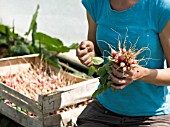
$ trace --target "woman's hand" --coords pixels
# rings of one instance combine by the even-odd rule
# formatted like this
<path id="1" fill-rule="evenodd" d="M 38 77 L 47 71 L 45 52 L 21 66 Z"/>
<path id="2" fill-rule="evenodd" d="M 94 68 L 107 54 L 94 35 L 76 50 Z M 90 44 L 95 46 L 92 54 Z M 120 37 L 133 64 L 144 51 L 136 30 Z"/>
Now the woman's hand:
<path id="1" fill-rule="evenodd" d="M 89 67 L 89 66 L 93 65 L 92 58 L 93 56 L 94 58 L 95 54 L 94 46 L 93 42 L 89 41 L 82 41 L 78 47 L 77 46 L 76 53 L 77 58 L 78 57 L 82 64 L 83 64 Z"/>
<path id="2" fill-rule="evenodd" d="M 118 67 L 116 64 L 113 64 L 111 68 L 112 68 L 112 74 L 110 76 L 111 80 L 115 83 L 111 85 L 113 88 L 119 90 L 124 88 L 129 84 L 137 80 L 138 80 L 142 79 L 145 75 L 144 70 L 146 69 L 142 67 L 138 65 L 137 65 L 132 69 L 128 71 L 124 72 L 119 68 Z"/>

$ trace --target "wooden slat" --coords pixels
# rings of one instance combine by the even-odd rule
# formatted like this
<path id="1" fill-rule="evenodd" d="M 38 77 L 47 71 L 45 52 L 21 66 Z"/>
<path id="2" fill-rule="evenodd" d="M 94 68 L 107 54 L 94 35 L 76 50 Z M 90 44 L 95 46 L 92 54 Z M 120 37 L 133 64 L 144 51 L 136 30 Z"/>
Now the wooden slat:
<path id="1" fill-rule="evenodd" d="M 82 81 L 78 81 L 80 82 L 69 86 L 67 86 L 62 88 L 58 88 L 55 92 L 65 92 L 69 91 L 73 89 L 77 89 L 76 88 L 84 86 L 90 84 L 98 84 L 99 82 L 98 78 L 94 78 L 86 80 Z M 53 92 L 49 93 L 49 95 L 50 95 L 54 94 L 52 93 Z M 48 93 L 47 95 L 48 97 Z"/>
<path id="2" fill-rule="evenodd" d="M 44 127 L 63 127 L 61 126 L 62 124 L 62 120 L 60 115 L 56 114 L 56 115 L 49 116 L 44 118 Z"/>
<path id="3" fill-rule="evenodd" d="M 15 57 L 1 58 L 0 61 L 0 73 L 1 71 L 0 75 L 13 74 L 23 70 L 27 70 L 31 65 L 31 63 L 35 63 L 36 59 L 38 55 L 39 54 L 33 54 L 31 55 L 19 56 Z"/>
<path id="4" fill-rule="evenodd" d="M 40 55 L 38 54 L 30 54 L 30 55 L 16 56 L 12 57 L 0 58 L 0 63 L 6 61 L 10 61 L 8 60 L 12 61 L 13 61 L 13 60 L 17 62 L 19 59 L 23 59 L 21 60 L 25 59 L 26 60 L 34 58 L 32 59 L 34 59 L 38 57 Z M 1 63 L 0 65 L 1 67 Z M 32 61 L 32 60 L 31 59 L 31 61 Z M 3 64 L 2 63 L 2 65 L 3 65 Z"/>
<path id="5" fill-rule="evenodd" d="M 0 108 L 1 106 L 0 110 L 0 114 L 1 113 L 6 116 L 18 123 L 22 125 L 22 126 L 29 127 L 43 127 L 43 121 L 39 120 L 40 119 L 30 117 L 19 111 L 18 111 L 15 109 L 7 105 L 2 102 L 0 102 Z"/>
<path id="6" fill-rule="evenodd" d="M 21 64 L 15 64 L 8 66 L 0 66 L 0 73 L 1 71 L 0 76 L 2 76 L 14 74 L 20 72 L 24 70 L 25 71 L 29 69 L 31 65 L 30 63 L 23 63 L 25 64 L 21 63 L 23 64 L 19 63 Z"/>
<path id="7" fill-rule="evenodd" d="M 44 96 L 43 99 L 43 110 L 44 114 L 49 113 L 47 112 L 52 112 L 61 108 L 68 106 L 73 105 L 77 103 L 85 101 L 91 98 L 91 96 L 96 89 L 97 89 L 98 85 L 99 84 L 98 79 L 93 79 L 86 81 L 82 82 L 77 85 L 75 83 L 76 87 L 72 89 L 70 87 L 70 90 L 66 89 L 65 90 L 67 91 L 60 91 L 60 93 L 52 94 L 54 95 Z M 80 85 L 79 87 L 77 86 Z"/>
<path id="8" fill-rule="evenodd" d="M 29 127 L 66 127 L 66 126 L 71 119 L 75 124 L 78 115 L 81 113 L 86 106 L 87 105 L 77 108 L 64 112 L 60 114 L 52 115 L 44 118 L 44 121 L 40 120 L 36 118 L 31 117 L 19 111 L 18 111 L 11 107 L 7 105 L 2 102 L 0 102 L 0 113 L 1 113 L 18 123 L 22 125 L 22 126 Z"/>
<path id="9" fill-rule="evenodd" d="M 41 110 L 43 108 L 39 105 L 37 104 L 39 103 L 25 96 L 14 90 L 7 86 L 2 83 L 0 83 L 0 89 L 4 90 L 8 92 L 14 96 L 21 99 L 22 100 L 35 107 L 36 107 Z"/>
<path id="10" fill-rule="evenodd" d="M 28 116 L 21 112 L 16 110 L 13 108 L 7 105 L 2 102 L 0 102 L 0 113 L 1 113 L 11 119 L 25 127 L 66 127 L 66 126 L 71 119 L 75 124 L 78 115 L 81 113 L 86 106 L 87 105 L 77 108 L 64 112 L 60 114 L 52 115 L 44 118 L 44 121 L 38 119 L 33 117 Z"/>
<path id="11" fill-rule="evenodd" d="M 36 107 L 38 107 L 38 105 L 36 106 L 34 106 L 28 103 L 24 102 L 19 98 L 17 98 L 11 95 L 10 94 L 0 90 L 0 96 L 1 96 L 5 99 L 10 100 L 10 102 L 12 102 L 23 109 L 33 113 L 34 114 L 40 117 L 41 119 L 42 115 L 42 111 Z"/>

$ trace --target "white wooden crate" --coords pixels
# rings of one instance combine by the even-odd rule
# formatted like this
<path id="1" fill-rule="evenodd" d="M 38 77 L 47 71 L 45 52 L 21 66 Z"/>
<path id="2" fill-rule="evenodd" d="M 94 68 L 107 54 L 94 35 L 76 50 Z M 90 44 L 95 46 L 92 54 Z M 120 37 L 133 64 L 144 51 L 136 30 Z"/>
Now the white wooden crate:
<path id="1" fill-rule="evenodd" d="M 18 123 L 26 127 L 59 127 L 66 126 L 67 122 L 71 120 L 73 118 L 75 119 L 80 113 L 84 108 L 86 106 L 84 106 L 77 108 L 61 113 L 57 114 L 49 115 L 49 113 L 57 111 L 65 107 L 77 104 L 86 101 L 90 99 L 92 94 L 97 88 L 99 82 L 97 78 L 91 79 L 86 80 L 66 72 L 63 72 L 64 75 L 67 76 L 74 78 L 74 79 L 77 78 L 78 82 L 78 83 L 65 87 L 58 89 L 57 90 L 47 94 L 41 95 L 38 96 L 38 101 L 33 100 L 14 90 L 2 83 L 0 83 L 0 95 L 1 97 L 9 100 L 18 106 L 36 115 L 36 117 L 31 117 L 27 115 L 22 112 L 17 110 L 10 106 L 4 103 L 4 101 L 0 101 L 0 112 Z M 39 60 L 38 55 L 26 55 L 28 56 L 24 56 L 7 58 L 0 59 L 0 76 L 11 73 L 16 73 L 16 72 L 28 69 L 32 63 L 36 63 L 40 61 Z M 57 69 L 53 68 L 54 71 L 58 71 Z"/>

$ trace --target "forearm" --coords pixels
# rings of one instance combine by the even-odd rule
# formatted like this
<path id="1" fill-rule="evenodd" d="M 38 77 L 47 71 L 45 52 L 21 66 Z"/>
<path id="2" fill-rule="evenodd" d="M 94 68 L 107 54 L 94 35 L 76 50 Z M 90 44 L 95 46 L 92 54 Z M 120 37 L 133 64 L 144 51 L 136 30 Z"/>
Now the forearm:
<path id="1" fill-rule="evenodd" d="M 88 40 L 93 42 L 95 49 L 94 47 L 95 52 L 95 56 L 101 56 L 102 55 L 96 41 L 95 35 L 92 36 L 92 34 L 88 34 Z M 89 33 L 90 33 L 90 32 L 89 31 Z"/>
<path id="2" fill-rule="evenodd" d="M 96 33 L 97 25 L 93 20 L 89 14 L 87 11 L 87 17 L 89 29 L 88 27 L 88 37 L 87 38 L 88 40 L 93 42 L 95 49 L 94 47 L 95 51 L 95 56 L 101 56 L 101 53 L 99 48 L 97 44 L 96 37 Z"/>
<path id="3" fill-rule="evenodd" d="M 162 86 L 169 85 L 170 87 L 170 68 L 162 69 L 152 69 L 144 68 L 144 74 L 145 74 L 143 78 L 139 79 L 142 81 L 146 82 L 160 86 Z"/>

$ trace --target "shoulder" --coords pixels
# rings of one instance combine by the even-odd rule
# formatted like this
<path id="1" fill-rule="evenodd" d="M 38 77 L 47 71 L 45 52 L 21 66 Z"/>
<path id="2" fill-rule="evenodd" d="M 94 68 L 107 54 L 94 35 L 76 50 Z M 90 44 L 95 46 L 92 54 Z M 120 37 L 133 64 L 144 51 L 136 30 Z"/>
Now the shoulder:
<path id="1" fill-rule="evenodd" d="M 104 0 L 82 0 L 82 4 L 85 6 L 90 6 L 94 8 L 97 8 L 101 6 L 102 5 L 103 5 Z"/>
<path id="2" fill-rule="evenodd" d="M 89 6 L 97 7 L 103 5 L 103 4 L 105 0 L 82 0 L 82 3 L 86 5 L 91 5 Z"/>
<path id="3" fill-rule="evenodd" d="M 104 1 L 107 1 L 105 0 L 82 0 L 82 3 L 83 5 L 86 9 L 94 21 L 97 22 L 99 16 L 101 12 Z"/>
<path id="4" fill-rule="evenodd" d="M 155 0 L 155 7 L 154 8 L 156 9 L 153 9 L 153 13 L 154 12 L 156 16 L 155 16 L 157 20 L 158 27 L 159 33 L 161 32 L 170 19 L 170 0 Z"/>
<path id="5" fill-rule="evenodd" d="M 103 0 L 81 0 L 82 2 L 83 3 L 92 4 L 96 5 L 104 3 L 103 2 Z"/>

